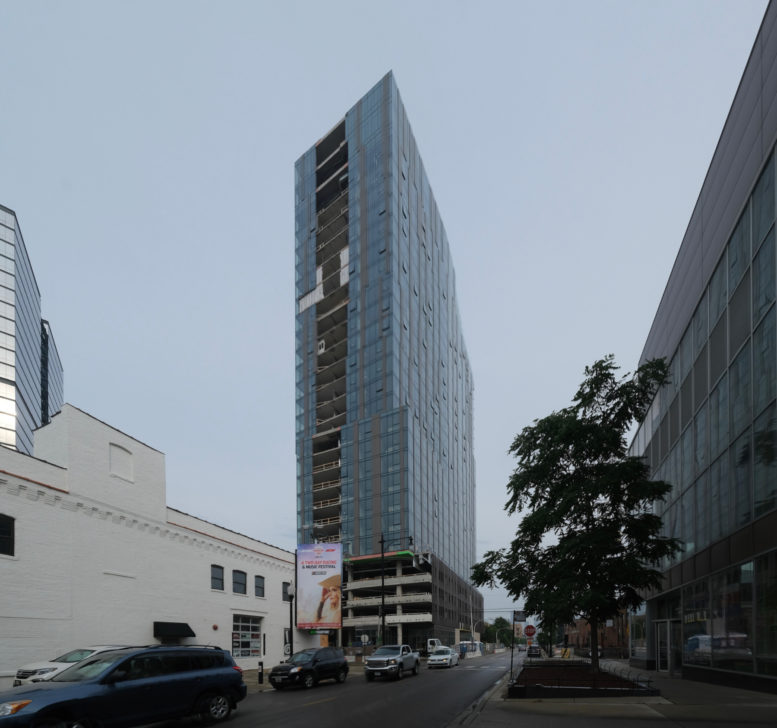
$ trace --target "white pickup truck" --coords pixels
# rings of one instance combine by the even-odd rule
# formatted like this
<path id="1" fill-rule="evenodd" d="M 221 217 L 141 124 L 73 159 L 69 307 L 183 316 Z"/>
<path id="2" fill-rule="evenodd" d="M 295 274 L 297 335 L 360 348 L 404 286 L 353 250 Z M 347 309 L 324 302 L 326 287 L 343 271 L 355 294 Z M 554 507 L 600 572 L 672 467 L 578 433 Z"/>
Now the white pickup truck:
<path id="1" fill-rule="evenodd" d="M 375 650 L 373 654 L 366 658 L 364 665 L 364 673 L 367 681 L 372 681 L 376 676 L 391 677 L 395 679 L 401 679 L 405 671 L 411 671 L 413 675 L 418 675 L 420 666 L 420 657 L 418 652 L 412 650 L 409 645 L 383 645 Z"/>

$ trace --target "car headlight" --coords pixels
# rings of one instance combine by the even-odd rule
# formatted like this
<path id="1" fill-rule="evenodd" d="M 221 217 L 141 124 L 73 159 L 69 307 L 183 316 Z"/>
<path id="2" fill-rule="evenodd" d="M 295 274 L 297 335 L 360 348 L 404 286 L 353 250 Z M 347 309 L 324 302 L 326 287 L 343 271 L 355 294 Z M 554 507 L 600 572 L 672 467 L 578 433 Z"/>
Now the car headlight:
<path id="1" fill-rule="evenodd" d="M 397 664 L 397 660 L 395 659 L 390 659 L 388 664 L 395 665 Z"/>
<path id="2" fill-rule="evenodd" d="M 0 716 L 6 716 L 13 715 L 32 702 L 31 700 L 20 700 L 16 701 L 11 701 L 0 704 Z"/>
<path id="3" fill-rule="evenodd" d="M 49 667 L 47 668 L 43 668 L 36 670 L 34 674 L 38 676 L 44 675 L 55 671 L 57 668 L 53 667 Z"/>
<path id="4" fill-rule="evenodd" d="M 300 672 L 301 668 L 297 666 L 290 669 L 290 674 L 294 674 Z"/>

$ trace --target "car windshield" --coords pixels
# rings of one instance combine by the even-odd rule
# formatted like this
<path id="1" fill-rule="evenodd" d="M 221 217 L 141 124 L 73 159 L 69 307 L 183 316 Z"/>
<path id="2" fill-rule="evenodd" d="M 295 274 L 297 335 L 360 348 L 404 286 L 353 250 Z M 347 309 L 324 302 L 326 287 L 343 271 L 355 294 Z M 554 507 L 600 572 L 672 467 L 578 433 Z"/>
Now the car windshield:
<path id="1" fill-rule="evenodd" d="M 52 678 L 52 682 L 78 682 L 94 678 L 126 657 L 127 652 L 119 652 L 110 651 L 99 653 L 93 658 L 84 660 L 66 669 L 58 675 Z"/>
<path id="2" fill-rule="evenodd" d="M 385 645 L 377 648 L 373 654 L 378 655 L 384 655 L 395 654 L 400 651 L 400 645 Z"/>
<path id="3" fill-rule="evenodd" d="M 304 664 L 311 661 L 314 651 L 304 651 L 293 654 L 289 660 L 290 663 L 295 665 Z"/>
<path id="4" fill-rule="evenodd" d="M 441 655 L 445 656 L 449 655 L 450 651 L 450 649 L 446 647 L 442 648 L 438 648 L 431 654 L 436 655 Z"/>
<path id="5" fill-rule="evenodd" d="M 86 658 L 94 652 L 94 649 L 76 649 L 62 655 L 53 659 L 52 662 L 65 663 L 76 663 Z"/>

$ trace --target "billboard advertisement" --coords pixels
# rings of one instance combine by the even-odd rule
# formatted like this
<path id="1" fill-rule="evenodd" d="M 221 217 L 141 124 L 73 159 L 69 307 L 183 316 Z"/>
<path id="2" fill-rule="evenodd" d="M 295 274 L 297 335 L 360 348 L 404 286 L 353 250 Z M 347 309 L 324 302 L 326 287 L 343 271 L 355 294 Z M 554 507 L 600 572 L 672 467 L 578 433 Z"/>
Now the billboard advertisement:
<path id="1" fill-rule="evenodd" d="M 297 628 L 302 629 L 340 629 L 341 622 L 342 545 L 337 543 L 298 544 L 297 551 L 296 588 L 297 610 Z"/>

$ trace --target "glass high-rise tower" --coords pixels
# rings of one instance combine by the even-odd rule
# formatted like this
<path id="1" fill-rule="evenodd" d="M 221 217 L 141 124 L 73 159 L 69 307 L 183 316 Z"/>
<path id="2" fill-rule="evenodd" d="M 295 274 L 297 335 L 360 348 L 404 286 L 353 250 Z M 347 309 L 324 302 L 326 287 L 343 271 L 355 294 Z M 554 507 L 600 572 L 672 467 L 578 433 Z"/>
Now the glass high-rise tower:
<path id="1" fill-rule="evenodd" d="M 0 444 L 31 455 L 33 451 L 33 431 L 47 422 L 63 405 L 63 371 L 49 323 L 41 318 L 41 297 L 16 216 L 12 210 L 0 205 Z"/>
<path id="2" fill-rule="evenodd" d="M 451 640 L 455 629 L 471 629 L 482 608 L 482 596 L 469 586 L 470 569 L 476 558 L 475 507 L 475 468 L 473 452 L 473 381 L 458 314 L 454 271 L 446 234 L 393 76 L 390 72 L 327 133 L 298 160 L 295 168 L 297 529 L 299 542 L 341 542 L 349 568 L 368 569 L 380 556 L 385 586 L 386 553 L 392 554 L 391 577 L 397 580 L 388 608 L 381 592 L 381 610 L 391 611 L 390 627 L 440 632 Z M 370 633 L 370 614 L 360 614 L 355 604 L 379 598 L 377 592 L 358 601 L 346 584 L 344 627 Z M 408 574 L 425 566 L 432 582 L 414 590 Z"/>

